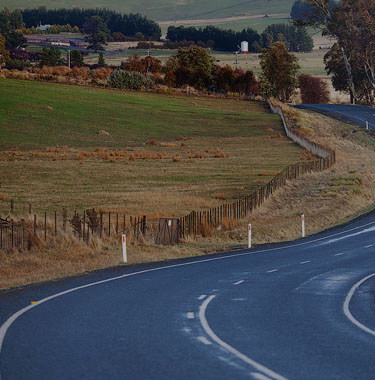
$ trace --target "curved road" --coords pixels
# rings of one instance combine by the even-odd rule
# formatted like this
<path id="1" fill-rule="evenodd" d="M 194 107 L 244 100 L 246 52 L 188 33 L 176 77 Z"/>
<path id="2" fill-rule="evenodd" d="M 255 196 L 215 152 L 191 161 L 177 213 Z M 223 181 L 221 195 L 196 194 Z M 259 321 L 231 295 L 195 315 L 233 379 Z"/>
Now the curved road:
<path id="1" fill-rule="evenodd" d="M 336 104 L 304 104 L 297 106 L 297 108 L 308 109 L 318 112 L 322 113 L 331 117 L 347 122 L 351 122 L 361 127 L 366 127 L 366 122 L 367 120 L 370 128 L 375 128 L 375 108 L 354 105 Z"/>
<path id="2" fill-rule="evenodd" d="M 134 267 L 122 267 L 78 277 L 0 293 L 0 371 L 2 380 L 21 379 L 296 379 L 374 379 L 375 367 L 375 317 L 374 313 L 375 259 L 375 216 L 367 216 L 338 229 L 288 244 L 159 264 Z"/>

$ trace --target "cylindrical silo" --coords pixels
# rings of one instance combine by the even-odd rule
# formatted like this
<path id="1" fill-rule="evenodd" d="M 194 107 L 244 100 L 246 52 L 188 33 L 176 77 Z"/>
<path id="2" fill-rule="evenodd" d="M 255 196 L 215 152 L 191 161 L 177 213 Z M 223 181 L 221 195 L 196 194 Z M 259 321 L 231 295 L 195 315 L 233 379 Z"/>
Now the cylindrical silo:
<path id="1" fill-rule="evenodd" d="M 249 50 L 248 49 L 248 42 L 246 41 L 242 41 L 241 44 L 241 54 L 248 54 Z"/>

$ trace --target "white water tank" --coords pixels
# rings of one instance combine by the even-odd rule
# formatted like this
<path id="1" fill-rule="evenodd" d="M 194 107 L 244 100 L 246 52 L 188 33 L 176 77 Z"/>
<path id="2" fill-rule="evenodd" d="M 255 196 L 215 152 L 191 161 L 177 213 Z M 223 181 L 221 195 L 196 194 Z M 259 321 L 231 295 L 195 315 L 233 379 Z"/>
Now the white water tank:
<path id="1" fill-rule="evenodd" d="M 248 54 L 249 51 L 248 46 L 248 42 L 246 41 L 242 41 L 241 44 L 241 54 Z"/>

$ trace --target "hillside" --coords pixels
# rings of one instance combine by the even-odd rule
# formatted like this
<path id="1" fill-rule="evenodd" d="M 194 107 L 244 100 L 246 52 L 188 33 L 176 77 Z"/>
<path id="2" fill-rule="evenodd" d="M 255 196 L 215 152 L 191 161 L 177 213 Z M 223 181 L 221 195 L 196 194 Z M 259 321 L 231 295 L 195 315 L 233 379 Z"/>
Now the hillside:
<path id="1" fill-rule="evenodd" d="M 125 2 L 120 0 L 108 0 L 104 1 L 94 0 L 63 0 L 57 3 L 55 0 L 5 0 L 1 2 L 1 7 L 6 6 L 11 9 L 20 8 L 34 8 L 42 5 L 51 8 L 64 7 L 71 8 L 75 7 L 88 8 L 103 7 L 125 13 L 140 13 L 158 21 L 166 20 L 170 21 L 188 19 L 204 19 L 225 18 L 234 16 L 276 14 L 281 14 L 288 15 L 294 0 L 250 0 L 246 1 L 236 0 L 207 0 L 203 1 L 195 0 L 180 1 L 166 0 L 129 0 Z"/>
<path id="2" fill-rule="evenodd" d="M 194 209 L 210 207 L 247 194 L 268 181 L 285 167 L 300 160 L 305 152 L 284 136 L 279 117 L 271 114 L 263 103 L 222 99 L 198 98 L 105 90 L 83 87 L 0 79 L 0 192 L 5 194 L 5 200 L 0 200 L 0 213 L 7 213 L 10 199 L 14 199 L 17 213 L 25 213 L 30 203 L 37 212 L 57 210 L 64 206 L 70 210 L 87 208 L 92 206 L 123 210 L 127 215 L 182 216 Z"/>

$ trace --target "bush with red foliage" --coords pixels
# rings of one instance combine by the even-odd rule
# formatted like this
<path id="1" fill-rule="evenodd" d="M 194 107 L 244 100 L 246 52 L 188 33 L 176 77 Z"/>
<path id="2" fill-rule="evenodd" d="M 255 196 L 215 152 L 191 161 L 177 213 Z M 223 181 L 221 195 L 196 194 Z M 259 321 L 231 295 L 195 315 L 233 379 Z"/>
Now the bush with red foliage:
<path id="1" fill-rule="evenodd" d="M 321 79 L 313 76 L 309 74 L 301 74 L 299 77 L 299 87 L 301 92 L 302 102 L 306 104 L 324 104 L 330 101 L 329 91 L 327 83 Z"/>

